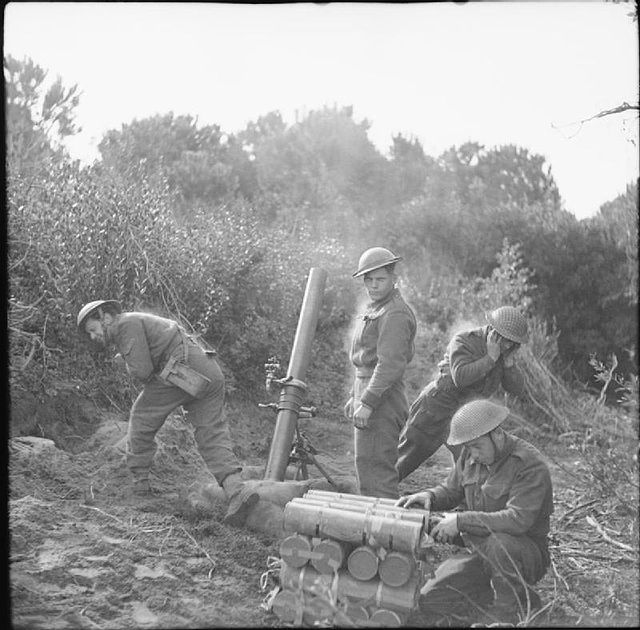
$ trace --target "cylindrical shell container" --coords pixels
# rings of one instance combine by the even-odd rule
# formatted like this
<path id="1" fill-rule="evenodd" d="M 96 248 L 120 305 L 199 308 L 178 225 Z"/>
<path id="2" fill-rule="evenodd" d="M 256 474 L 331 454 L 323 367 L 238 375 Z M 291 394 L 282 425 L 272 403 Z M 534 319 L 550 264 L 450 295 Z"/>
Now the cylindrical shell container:
<path id="1" fill-rule="evenodd" d="M 407 583 L 414 573 L 416 566 L 416 560 L 409 554 L 395 551 L 391 551 L 386 553 L 379 563 L 378 572 L 382 581 L 389 586 L 398 587 Z"/>
<path id="2" fill-rule="evenodd" d="M 361 622 L 365 622 L 369 620 L 369 613 L 366 607 L 362 605 L 349 602 L 346 607 L 345 613 L 349 619 L 355 623 Z"/>
<path id="3" fill-rule="evenodd" d="M 400 627 L 403 625 L 404 621 L 403 617 L 398 613 L 394 611 L 386 609 L 378 609 L 372 613 L 369 619 L 369 623 L 371 626 L 388 627 Z"/>
<path id="4" fill-rule="evenodd" d="M 415 608 L 417 600 L 418 588 L 418 581 L 415 577 L 402 587 L 391 587 L 386 585 L 377 578 L 366 581 L 358 580 L 352 577 L 348 571 L 343 569 L 336 575 L 337 581 L 335 585 L 338 598 L 347 598 L 352 602 L 390 609 L 402 612 L 409 612 Z M 283 564 L 280 571 L 280 583 L 282 588 L 293 590 L 300 589 L 312 593 L 318 593 L 331 588 L 334 584 L 334 577 L 327 574 L 320 574 L 309 565 L 298 569 Z"/>
<path id="5" fill-rule="evenodd" d="M 330 500 L 342 500 L 368 502 L 388 506 L 395 506 L 396 500 L 392 499 L 344 493 L 337 493 L 325 490 L 310 489 L 303 496 L 306 498 L 327 498 Z"/>
<path id="6" fill-rule="evenodd" d="M 302 593 L 295 592 L 291 590 L 282 589 L 277 593 L 272 602 L 272 611 L 278 616 L 280 620 L 286 623 L 295 623 L 299 609 L 303 608 L 303 597 Z"/>
<path id="7" fill-rule="evenodd" d="M 315 537 L 331 538 L 356 545 L 367 544 L 376 547 L 383 547 L 387 549 L 417 553 L 424 528 L 423 522 L 408 521 L 371 514 L 367 512 L 355 512 L 304 504 L 291 501 L 285 506 L 283 523 L 285 530 Z"/>
<path id="8" fill-rule="evenodd" d="M 327 499 L 302 497 L 292 499 L 292 503 L 314 506 L 323 506 L 328 508 L 351 511 L 362 512 L 366 512 L 377 515 L 390 518 L 398 518 L 402 520 L 411 520 L 416 522 L 420 522 L 424 525 L 427 521 L 428 512 L 421 510 L 411 510 L 403 508 L 391 506 L 383 506 L 363 501 L 332 501 Z"/>
<path id="9" fill-rule="evenodd" d="M 348 572 L 356 579 L 365 581 L 373 578 L 377 575 L 378 571 L 379 558 L 375 550 L 367 545 L 356 547 L 350 554 L 347 561 Z"/>
<path id="10" fill-rule="evenodd" d="M 321 539 L 313 545 L 310 563 L 319 573 L 327 574 L 331 574 L 341 568 L 350 550 L 350 546 L 346 543 L 331 539 Z"/>
<path id="11" fill-rule="evenodd" d="M 307 564 L 312 552 L 312 545 L 310 537 L 296 534 L 284 538 L 281 542 L 279 549 L 280 557 L 290 566 L 299 568 Z"/>
<path id="12" fill-rule="evenodd" d="M 312 626 L 315 624 L 321 624 L 332 621 L 335 613 L 334 609 L 326 599 L 319 597 L 311 596 L 313 597 L 306 597 L 305 600 L 303 615 L 302 619 L 304 623 Z"/>

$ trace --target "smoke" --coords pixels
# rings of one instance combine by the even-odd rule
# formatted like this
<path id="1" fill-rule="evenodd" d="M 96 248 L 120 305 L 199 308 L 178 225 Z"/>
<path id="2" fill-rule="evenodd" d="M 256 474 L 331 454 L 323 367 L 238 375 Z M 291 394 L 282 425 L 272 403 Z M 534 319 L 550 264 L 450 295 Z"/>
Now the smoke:
<path id="1" fill-rule="evenodd" d="M 461 332 L 474 329 L 483 326 L 485 323 L 483 317 L 479 316 L 469 319 L 460 317 L 455 320 L 454 321 L 449 328 L 448 332 L 450 338 Z"/>

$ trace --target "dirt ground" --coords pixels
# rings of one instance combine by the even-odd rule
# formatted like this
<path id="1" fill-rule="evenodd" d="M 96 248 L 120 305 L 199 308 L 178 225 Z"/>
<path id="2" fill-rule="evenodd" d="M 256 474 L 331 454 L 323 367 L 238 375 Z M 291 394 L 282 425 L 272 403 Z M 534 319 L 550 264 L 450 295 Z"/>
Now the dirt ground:
<path id="1" fill-rule="evenodd" d="M 169 420 L 156 437 L 159 446 L 150 479 L 157 495 L 145 500 L 132 498 L 121 449 L 126 429 L 126 415 L 102 411 L 88 403 L 77 405 L 78 418 L 66 418 L 65 429 L 52 436 L 55 443 L 41 442 L 34 446 L 14 440 L 10 453 L 10 615 L 14 628 L 63 630 L 69 628 L 183 628 L 281 626 L 277 617 L 262 606 L 266 595 L 260 584 L 270 557 L 277 556 L 279 537 L 223 525 L 224 504 L 200 512 L 189 507 L 184 495 L 191 489 L 213 481 L 196 451 L 191 429 L 178 413 Z M 580 461 L 571 453 L 558 450 L 551 465 L 556 489 L 556 521 L 559 533 L 551 534 L 555 565 L 539 585 L 539 592 L 548 609 L 530 625 L 547 626 L 585 626 L 636 625 L 638 620 L 638 556 L 611 545 L 585 522 L 585 516 L 602 507 L 594 504 L 575 509 L 574 495 L 580 491 Z M 274 425 L 272 416 L 235 402 L 227 409 L 239 457 L 256 470 L 265 465 Z M 319 459 L 333 475 L 352 476 L 351 428 L 344 421 L 315 418 L 301 421 L 303 429 L 321 453 Z M 428 465 L 423 465 L 401 487 L 407 493 L 438 482 L 447 472 L 449 453 L 442 448 Z M 571 524 L 571 542 L 582 532 L 587 557 L 577 559 L 572 573 L 563 559 L 563 535 Z M 413 625 L 428 625 L 418 614 L 409 621 Z M 616 532 L 615 513 L 607 524 Z M 612 561 L 598 563 L 598 554 Z M 318 469 L 312 468 L 311 475 L 319 477 Z M 438 550 L 443 558 L 450 550 Z"/>

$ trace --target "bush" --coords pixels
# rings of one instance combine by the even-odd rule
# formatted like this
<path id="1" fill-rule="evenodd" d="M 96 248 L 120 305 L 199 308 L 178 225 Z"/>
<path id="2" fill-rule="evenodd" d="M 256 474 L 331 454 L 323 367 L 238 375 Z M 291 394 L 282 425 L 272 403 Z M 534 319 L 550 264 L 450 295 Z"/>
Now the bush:
<path id="1" fill-rule="evenodd" d="M 116 174 L 98 165 L 85 169 L 63 162 L 33 188 L 28 199 L 18 206 L 16 190 L 9 181 L 10 287 L 9 317 L 10 321 L 12 384 L 31 389 L 53 387 L 48 368 L 56 367 L 64 378 L 82 378 L 91 390 L 107 376 L 105 354 L 97 350 L 88 356 L 76 332 L 75 315 L 85 302 L 103 298 L 119 299 L 126 310 L 146 310 L 175 318 L 218 350 L 231 378 L 229 383 L 247 391 L 263 381 L 262 365 L 271 353 L 288 354 L 292 343 L 308 268 L 319 265 L 330 271 L 321 323 L 327 331 L 346 322 L 349 305 L 340 303 L 350 293 L 345 289 L 344 256 L 339 244 L 329 239 L 315 240 L 305 233 L 292 240 L 283 230 L 265 230 L 253 219 L 253 209 L 239 200 L 227 206 L 199 210 L 188 222 L 178 222 L 173 213 L 173 196 L 164 184 L 131 175 Z M 118 398 L 123 384 L 111 374 L 107 389 Z M 324 336 L 322 343 L 333 349 L 333 334 Z"/>

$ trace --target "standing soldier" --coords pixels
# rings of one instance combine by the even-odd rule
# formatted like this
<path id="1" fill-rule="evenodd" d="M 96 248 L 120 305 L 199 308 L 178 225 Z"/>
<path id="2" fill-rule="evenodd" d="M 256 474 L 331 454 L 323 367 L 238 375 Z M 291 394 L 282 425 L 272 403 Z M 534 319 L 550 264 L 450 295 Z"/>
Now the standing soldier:
<path id="1" fill-rule="evenodd" d="M 395 264 L 402 259 L 385 248 L 373 246 L 360 256 L 358 268 L 353 277 L 363 277 L 365 288 L 370 299 L 364 314 L 358 317 L 349 355 L 355 368 L 355 378 L 349 401 L 345 404 L 345 416 L 353 421 L 355 461 L 359 492 L 364 495 L 392 498 L 398 498 L 398 475 L 395 467 L 398 454 L 398 437 L 407 417 L 408 405 L 404 390 L 403 376 L 406 367 L 413 357 L 416 320 L 412 310 L 405 302 L 396 286 Z"/>
<path id="2" fill-rule="evenodd" d="M 553 493 L 550 471 L 539 451 L 531 444 L 504 431 L 500 426 L 509 414 L 508 408 L 486 400 L 475 400 L 464 405 L 453 416 L 448 443 L 462 447 L 461 454 L 444 482 L 430 489 L 400 498 L 396 505 L 407 508 L 415 504 L 427 510 L 451 510 L 462 505 L 464 509 L 444 513 L 429 532 L 435 541 L 460 545 L 468 548 L 444 561 L 420 590 L 420 607 L 425 613 L 448 616 L 457 614 L 472 615 L 487 607 L 486 621 L 513 624 L 541 607 L 540 599 L 532 586 L 542 578 L 550 565 L 548 537 L 553 506 Z"/>
<path id="3" fill-rule="evenodd" d="M 232 443 L 227 422 L 224 415 L 224 377 L 218 364 L 210 352 L 205 352 L 175 321 L 143 312 L 122 312 L 121 305 L 116 300 L 98 300 L 87 304 L 78 312 L 77 323 L 80 333 L 103 346 L 114 345 L 118 351 L 117 360 L 123 361 L 130 376 L 142 382 L 144 387 L 131 408 L 126 445 L 126 462 L 134 478 L 133 493 L 139 496 L 148 496 L 152 493 L 148 478 L 156 448 L 155 435 L 172 411 L 182 405 L 195 429 L 195 439 L 198 449 L 209 469 L 222 487 L 229 502 L 225 523 L 238 526 L 242 525 L 250 509 L 259 499 L 257 494 L 245 488 L 240 474 L 242 469 L 232 450 Z"/>
<path id="4" fill-rule="evenodd" d="M 398 449 L 399 453 L 397 467 L 400 481 L 405 478 L 433 454 L 446 441 L 452 416 L 459 407 L 472 398 L 489 398 L 502 386 L 505 391 L 520 397 L 524 391 L 524 378 L 515 364 L 514 356 L 520 345 L 528 341 L 528 327 L 526 319 L 515 307 L 503 306 L 494 310 L 487 315 L 488 325 L 454 335 L 448 346 L 443 359 L 438 365 L 439 376 L 426 386 L 411 406 L 408 420 L 401 434 Z M 447 445 L 456 460 L 461 447 Z"/>

